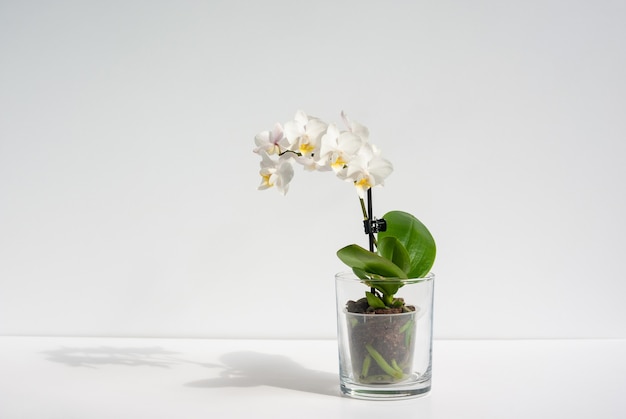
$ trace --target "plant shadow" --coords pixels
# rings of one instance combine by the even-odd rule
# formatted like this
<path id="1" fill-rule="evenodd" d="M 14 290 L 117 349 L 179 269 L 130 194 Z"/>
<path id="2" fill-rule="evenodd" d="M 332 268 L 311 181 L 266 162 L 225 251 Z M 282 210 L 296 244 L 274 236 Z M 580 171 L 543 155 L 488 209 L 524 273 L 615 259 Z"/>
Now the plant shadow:
<path id="1" fill-rule="evenodd" d="M 181 364 L 190 364 L 219 371 L 218 377 L 186 383 L 185 387 L 200 388 L 246 387 L 268 386 L 323 395 L 340 397 L 337 374 L 312 370 L 304 367 L 285 356 L 251 351 L 241 351 L 222 354 L 219 359 L 220 364 L 195 362 L 181 358 L 179 353 L 158 346 L 140 347 L 117 347 L 104 345 L 88 347 L 66 346 L 41 352 L 48 361 L 63 364 L 67 366 L 97 369 L 104 366 L 117 365 L 135 367 L 144 366 L 162 368 L 171 368 Z"/>
<path id="2" fill-rule="evenodd" d="M 218 367 L 218 365 L 205 363 L 199 363 L 182 359 L 177 357 L 178 353 L 173 351 L 166 350 L 158 346 L 146 347 L 124 347 L 98 346 L 96 347 L 62 347 L 58 349 L 45 351 L 42 352 L 48 361 L 60 363 L 73 367 L 80 367 L 95 368 L 106 365 L 145 366 L 164 368 L 170 368 L 171 366 L 183 363 L 190 363 L 205 367 L 212 368 Z"/>
<path id="3" fill-rule="evenodd" d="M 186 383 L 186 386 L 200 388 L 245 387 L 268 386 L 323 395 L 340 397 L 337 374 L 312 370 L 302 366 L 285 356 L 248 351 L 239 351 L 225 354 L 220 357 L 222 371 L 220 372 L 219 377 Z"/>

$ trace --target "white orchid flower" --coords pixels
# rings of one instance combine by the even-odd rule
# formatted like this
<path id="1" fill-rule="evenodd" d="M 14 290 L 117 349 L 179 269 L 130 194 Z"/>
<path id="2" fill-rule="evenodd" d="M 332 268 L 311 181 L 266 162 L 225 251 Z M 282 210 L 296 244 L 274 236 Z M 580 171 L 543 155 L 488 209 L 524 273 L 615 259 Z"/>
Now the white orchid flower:
<path id="1" fill-rule="evenodd" d="M 287 193 L 289 187 L 289 183 L 292 179 L 294 174 L 293 167 L 288 159 L 283 159 L 273 160 L 266 152 L 261 152 L 262 160 L 260 164 L 261 168 L 260 173 L 262 180 L 258 188 L 260 190 L 268 189 L 275 186 L 278 191 L 284 195 Z"/>
<path id="2" fill-rule="evenodd" d="M 288 139 L 284 137 L 282 124 L 276 122 L 274 129 L 271 131 L 263 131 L 255 136 L 255 143 L 257 146 L 253 151 L 256 153 L 266 152 L 268 155 L 279 154 L 290 146 Z"/>
<path id="3" fill-rule="evenodd" d="M 295 116 L 294 120 L 286 123 L 284 129 L 284 133 L 290 143 L 289 148 L 303 157 L 316 160 L 319 152 L 320 142 L 321 137 L 326 130 L 327 124 L 317 118 L 311 117 L 302 111 L 298 111 Z M 305 162 L 308 163 L 308 160 L 300 160 L 301 163 Z"/>
<path id="4" fill-rule="evenodd" d="M 320 161 L 329 164 L 332 169 L 338 174 L 345 172 L 346 168 L 349 163 L 356 155 L 364 143 L 363 139 L 355 133 L 347 131 L 340 132 L 334 124 L 330 124 L 325 135 L 322 136 L 319 157 Z"/>
<path id="5" fill-rule="evenodd" d="M 296 156 L 292 158 L 298 163 L 303 166 L 304 169 L 308 171 L 327 171 L 331 170 L 331 168 L 322 164 L 322 162 L 316 158 L 312 157 L 300 156 Z"/>
<path id="6" fill-rule="evenodd" d="M 382 157 L 378 149 L 369 143 L 369 131 L 365 126 L 350 120 L 344 112 L 340 114 L 349 130 L 341 132 L 334 123 L 330 125 L 301 111 L 297 111 L 293 120 L 282 125 L 276 124 L 273 130 L 262 132 L 255 137 L 256 147 L 254 151 L 262 156 L 261 168 L 260 172 L 262 179 L 259 189 L 267 189 L 275 186 L 279 192 L 285 194 L 294 175 L 292 159 L 307 170 L 327 171 L 333 170 L 340 179 L 352 182 L 355 186 L 360 197 L 364 197 L 366 191 L 372 187 L 383 184 L 384 180 L 393 170 L 391 163 Z"/>
<path id="7" fill-rule="evenodd" d="M 346 179 L 353 182 L 360 197 L 364 198 L 366 190 L 378 185 L 383 185 L 385 179 L 392 173 L 393 167 L 391 163 L 380 155 L 380 151 L 374 146 L 366 142 L 361 148 L 355 158 L 353 158 L 347 168 Z"/>
<path id="8" fill-rule="evenodd" d="M 349 119 L 344 111 L 342 111 L 341 116 L 349 131 L 359 136 L 365 142 L 369 142 L 369 129 L 355 121 L 352 121 Z"/>

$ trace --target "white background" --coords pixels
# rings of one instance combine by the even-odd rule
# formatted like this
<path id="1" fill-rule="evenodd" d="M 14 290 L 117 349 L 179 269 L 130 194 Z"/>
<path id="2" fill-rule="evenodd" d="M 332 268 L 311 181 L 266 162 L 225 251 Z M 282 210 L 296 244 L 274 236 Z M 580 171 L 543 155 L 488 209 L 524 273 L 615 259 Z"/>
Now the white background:
<path id="1" fill-rule="evenodd" d="M 413 213 L 429 227 L 438 243 L 435 338 L 626 338 L 625 195 L 626 157 L 626 4 L 622 1 L 316 1 L 132 1 L 0 1 L 0 334 L 264 338 L 331 338 L 335 335 L 333 274 L 343 269 L 334 252 L 352 241 L 366 245 L 354 188 L 329 174 L 298 171 L 286 198 L 273 191 L 258 192 L 258 157 L 252 153 L 254 134 L 288 120 L 299 109 L 336 123 L 341 110 L 370 128 L 371 139 L 395 165 L 395 171 L 374 195 L 377 216 L 395 208 Z"/>

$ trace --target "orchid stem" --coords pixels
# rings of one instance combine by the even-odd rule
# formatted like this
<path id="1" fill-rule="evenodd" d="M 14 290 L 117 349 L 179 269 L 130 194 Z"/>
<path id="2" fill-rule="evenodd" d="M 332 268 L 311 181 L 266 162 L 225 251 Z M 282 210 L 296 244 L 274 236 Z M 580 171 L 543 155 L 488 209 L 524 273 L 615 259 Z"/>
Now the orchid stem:
<path id="1" fill-rule="evenodd" d="M 369 250 L 370 252 L 374 252 L 374 248 L 376 244 L 376 240 L 373 233 L 372 228 L 373 211 L 372 194 L 371 187 L 367 191 L 367 211 L 362 198 L 360 198 L 362 209 L 366 222 L 368 226 Z M 376 295 L 376 289 L 372 286 L 370 290 L 372 294 Z"/>
<path id="2" fill-rule="evenodd" d="M 373 213 L 372 192 L 370 187 L 367 191 L 367 196 L 368 206 L 367 211 L 368 216 L 367 218 L 369 227 L 370 225 L 369 238 L 369 251 L 374 252 L 376 241 L 374 234 L 371 228 L 373 217 Z"/>
<path id="3" fill-rule="evenodd" d="M 364 200 L 363 198 L 359 198 L 360 203 L 363 215 L 364 220 L 368 220 L 369 218 L 367 212 L 367 210 L 365 206 Z"/>
<path id="4" fill-rule="evenodd" d="M 282 156 L 287 153 L 292 153 L 300 157 L 302 156 L 302 153 L 291 150 L 286 150 L 279 152 L 278 156 Z"/>
<path id="5" fill-rule="evenodd" d="M 370 229 L 369 235 L 369 250 L 373 252 L 377 246 L 377 242 L 374 233 L 371 229 L 373 218 L 371 215 L 373 211 L 372 208 L 372 198 L 371 189 L 368 189 L 368 206 L 369 210 L 367 209 L 363 198 L 359 198 L 360 203 L 362 212 L 363 213 L 363 217 Z"/>

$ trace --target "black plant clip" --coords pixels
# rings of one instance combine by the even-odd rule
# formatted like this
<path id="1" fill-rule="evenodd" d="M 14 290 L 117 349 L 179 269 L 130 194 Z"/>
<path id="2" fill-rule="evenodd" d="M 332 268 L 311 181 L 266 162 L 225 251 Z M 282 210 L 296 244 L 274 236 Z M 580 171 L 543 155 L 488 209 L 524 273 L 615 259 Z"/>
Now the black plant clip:
<path id="1" fill-rule="evenodd" d="M 365 234 L 372 234 L 386 231 L 387 227 L 387 222 L 383 219 L 363 219 Z"/>

